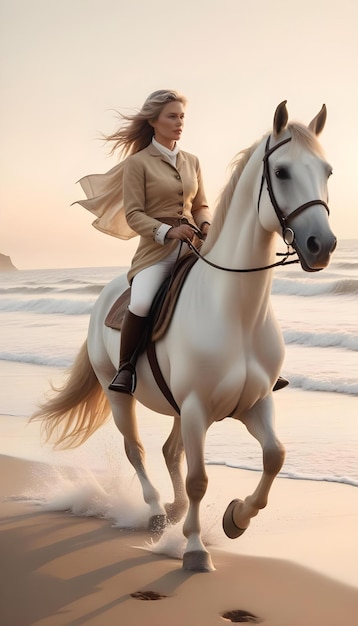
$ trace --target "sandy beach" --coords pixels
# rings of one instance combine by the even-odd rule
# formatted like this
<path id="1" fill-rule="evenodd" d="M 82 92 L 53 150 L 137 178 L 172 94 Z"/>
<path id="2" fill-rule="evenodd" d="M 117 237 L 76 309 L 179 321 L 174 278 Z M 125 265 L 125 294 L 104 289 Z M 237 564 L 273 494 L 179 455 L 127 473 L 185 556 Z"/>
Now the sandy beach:
<path id="1" fill-rule="evenodd" d="M 47 482 L 56 471 L 52 465 L 1 454 L 0 461 L 1 532 L 0 539 L 2 600 L 0 610 L 0 626 L 111 626 L 117 624 L 141 626 L 218 626 L 235 622 L 261 623 L 267 626 L 354 626 L 358 617 L 358 507 L 357 488 L 349 485 L 301 480 L 275 479 L 268 507 L 255 519 L 242 537 L 232 542 L 224 536 L 220 528 L 221 514 L 233 496 L 249 494 L 257 483 L 258 473 L 219 466 L 209 466 L 208 509 L 214 509 L 214 544 L 209 546 L 216 571 L 209 574 L 193 574 L 182 570 L 180 560 L 148 550 L 151 539 L 145 530 L 131 530 L 115 527 L 110 519 L 78 517 L 67 511 L 48 511 L 26 495 L 34 491 L 34 485 L 46 469 Z M 10 418 L 3 415 L 0 419 L 1 453 L 6 449 L 6 437 L 13 448 L 16 431 Z M 17 425 L 19 441 L 27 436 L 31 445 L 31 431 L 25 430 Z"/>
<path id="2" fill-rule="evenodd" d="M 353 485 L 323 481 L 276 478 L 271 491 L 268 506 L 256 517 L 242 537 L 233 541 L 224 536 L 221 526 L 222 513 L 233 497 L 244 497 L 253 491 L 259 479 L 259 472 L 208 464 L 209 486 L 202 504 L 203 536 L 217 570 L 209 574 L 192 574 L 182 570 L 180 556 L 184 547 L 180 524 L 163 535 L 157 552 L 151 546 L 152 539 L 142 523 L 132 525 L 130 520 L 145 520 L 146 509 L 122 448 L 122 441 L 111 421 L 78 450 L 55 454 L 50 446 L 41 447 L 38 424 L 27 425 L 27 414 L 48 386 L 50 369 L 8 363 L 3 369 L 2 407 L 14 405 L 14 390 L 22 384 L 24 416 L 0 415 L 0 529 L 1 581 L 0 626 L 112 626 L 116 625 L 175 626 L 214 626 L 249 621 L 267 626 L 355 626 L 358 618 L 358 490 Z M 305 434 L 314 416 L 323 415 L 328 430 L 341 415 L 351 416 L 354 440 L 357 400 L 354 396 L 290 390 L 277 394 L 278 431 L 283 430 L 285 444 L 288 439 L 290 420 L 302 420 Z M 147 445 L 154 439 L 158 449 L 151 447 L 148 462 L 165 499 L 165 473 L 159 463 L 161 441 L 152 415 Z M 123 515 L 119 514 L 121 498 L 131 492 L 132 502 L 122 502 Z M 140 419 L 144 408 L 138 406 Z"/>

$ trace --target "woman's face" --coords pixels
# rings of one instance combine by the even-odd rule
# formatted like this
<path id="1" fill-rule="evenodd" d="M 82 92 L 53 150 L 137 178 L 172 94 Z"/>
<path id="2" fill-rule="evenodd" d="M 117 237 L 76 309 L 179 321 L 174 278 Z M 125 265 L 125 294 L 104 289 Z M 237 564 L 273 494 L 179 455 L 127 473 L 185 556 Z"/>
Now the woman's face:
<path id="1" fill-rule="evenodd" d="M 156 140 L 167 148 L 172 149 L 174 148 L 176 142 L 180 139 L 184 123 L 184 113 L 185 109 L 183 104 L 181 102 L 175 101 L 174 102 L 170 102 L 164 106 L 157 120 L 151 122 L 151 124 L 154 129 L 154 135 Z"/>

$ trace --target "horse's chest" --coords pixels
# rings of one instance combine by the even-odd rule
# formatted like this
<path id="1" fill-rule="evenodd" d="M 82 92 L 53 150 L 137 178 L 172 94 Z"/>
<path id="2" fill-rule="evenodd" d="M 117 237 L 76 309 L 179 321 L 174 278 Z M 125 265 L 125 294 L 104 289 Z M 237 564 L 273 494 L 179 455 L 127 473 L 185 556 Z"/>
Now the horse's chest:
<path id="1" fill-rule="evenodd" d="M 250 335 L 241 330 L 235 329 L 227 337 L 227 330 L 207 337 L 205 344 L 197 345 L 193 351 L 191 360 L 185 359 L 185 367 L 182 368 L 183 388 L 197 390 L 208 399 L 213 412 L 217 415 L 229 415 L 236 409 L 241 413 L 251 407 L 269 393 L 279 373 L 283 361 L 284 349 L 281 334 L 277 332 L 275 326 L 269 325 L 267 329 L 262 329 Z"/>
<path id="2" fill-rule="evenodd" d="M 222 310 L 217 310 L 214 305 L 200 315 L 200 324 L 195 317 L 191 318 L 190 299 L 185 314 L 185 320 L 196 320 L 183 326 L 182 322 L 184 315 L 176 316 L 175 321 L 170 330 L 169 355 L 175 355 L 174 359 L 170 358 L 170 377 L 175 390 L 175 396 L 182 400 L 193 392 L 209 407 L 212 414 L 226 416 L 239 404 L 245 409 L 269 393 L 281 368 L 284 353 L 281 333 L 274 318 L 267 309 L 260 315 L 253 310 L 250 316 L 239 316 L 233 312 L 224 316 Z M 198 302 L 195 311 L 198 311 Z"/>

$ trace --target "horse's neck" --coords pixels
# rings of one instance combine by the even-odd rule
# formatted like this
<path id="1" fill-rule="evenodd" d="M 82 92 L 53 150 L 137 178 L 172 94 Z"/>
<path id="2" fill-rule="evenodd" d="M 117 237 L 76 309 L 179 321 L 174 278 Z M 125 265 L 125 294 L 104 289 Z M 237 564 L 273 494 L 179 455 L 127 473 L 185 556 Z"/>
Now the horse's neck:
<path id="1" fill-rule="evenodd" d="M 260 224 L 257 205 L 260 185 L 262 157 L 260 153 L 251 157 L 252 163 L 248 163 L 237 184 L 222 228 L 217 240 L 207 256 L 210 261 L 216 264 L 228 267 L 246 269 L 269 265 L 274 259 L 275 234 L 266 231 Z"/>
<path id="2" fill-rule="evenodd" d="M 226 268 L 247 270 L 270 265 L 275 259 L 275 245 L 276 235 L 265 230 L 260 224 L 257 207 L 257 198 L 259 193 L 262 161 L 262 155 L 259 153 L 244 171 L 239 180 L 234 193 L 222 228 L 218 238 L 211 250 L 207 253 L 206 258 L 217 265 Z M 235 311 L 239 306 L 242 312 L 245 307 L 250 316 L 250 308 L 254 313 L 268 308 L 272 282 L 272 270 L 267 270 L 243 273 L 222 271 L 203 264 L 198 270 L 202 272 L 202 277 L 208 274 L 201 284 L 212 285 L 211 293 L 220 293 L 220 298 L 224 298 L 228 308 Z"/>

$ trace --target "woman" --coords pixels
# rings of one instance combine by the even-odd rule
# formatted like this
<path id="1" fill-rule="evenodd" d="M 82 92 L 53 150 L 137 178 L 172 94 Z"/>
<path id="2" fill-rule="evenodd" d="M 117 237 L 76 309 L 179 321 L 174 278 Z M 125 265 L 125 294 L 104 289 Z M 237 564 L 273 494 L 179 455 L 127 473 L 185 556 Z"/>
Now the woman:
<path id="1" fill-rule="evenodd" d="M 114 142 L 112 153 L 117 150 L 126 159 L 107 174 L 107 180 L 100 176 L 87 177 L 79 181 L 90 200 L 79 202 L 99 216 L 94 225 L 101 230 L 125 238 L 136 234 L 140 236 L 139 244 L 127 276 L 131 286 L 130 302 L 122 324 L 119 370 L 109 386 L 111 390 L 132 394 L 135 387 L 135 354 L 138 343 L 144 331 L 153 299 L 163 281 L 170 273 L 178 257 L 182 242 L 193 239 L 197 227 L 205 238 L 211 218 L 204 191 L 199 162 L 196 156 L 180 150 L 177 144 L 181 137 L 184 124 L 186 100 L 181 94 L 170 90 L 159 90 L 149 95 L 140 111 L 133 115 L 121 116 L 125 122 L 115 133 L 106 137 L 107 141 Z M 127 225 L 120 225 L 119 219 L 124 207 Z M 118 200 L 118 194 L 122 196 L 123 207 Z M 112 187 L 117 184 L 117 191 Z"/>

